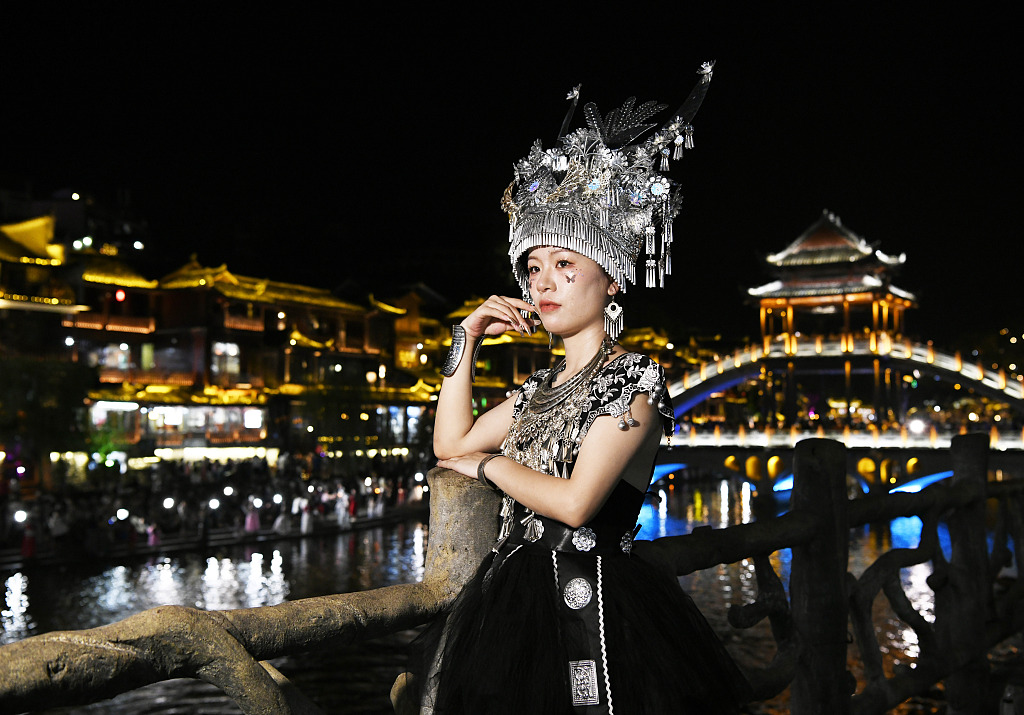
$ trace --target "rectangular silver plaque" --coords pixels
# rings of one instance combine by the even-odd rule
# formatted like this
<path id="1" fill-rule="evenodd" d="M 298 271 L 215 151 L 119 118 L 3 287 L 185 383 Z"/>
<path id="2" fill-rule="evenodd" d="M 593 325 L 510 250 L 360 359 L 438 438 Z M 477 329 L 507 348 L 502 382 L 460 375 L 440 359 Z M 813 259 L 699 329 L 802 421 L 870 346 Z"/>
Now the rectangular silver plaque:
<path id="1" fill-rule="evenodd" d="M 569 661 L 573 706 L 588 705 L 599 705 L 599 697 L 596 664 L 594 660 Z"/>

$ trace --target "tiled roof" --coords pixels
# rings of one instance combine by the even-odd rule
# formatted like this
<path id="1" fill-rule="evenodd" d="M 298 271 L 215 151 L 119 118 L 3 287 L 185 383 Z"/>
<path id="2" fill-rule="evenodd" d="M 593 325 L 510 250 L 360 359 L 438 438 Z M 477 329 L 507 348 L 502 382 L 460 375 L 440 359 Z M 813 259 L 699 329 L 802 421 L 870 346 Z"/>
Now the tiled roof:
<path id="1" fill-rule="evenodd" d="M 82 256 L 81 260 L 82 268 L 82 281 L 93 283 L 126 287 L 155 289 L 159 281 L 147 279 L 126 264 L 114 258 L 97 254 L 89 256 Z"/>
<path id="2" fill-rule="evenodd" d="M 366 312 L 364 307 L 338 299 L 327 289 L 242 276 L 229 271 L 225 265 L 214 267 L 204 267 L 193 257 L 189 263 L 159 281 L 160 287 L 166 289 L 182 289 L 206 286 L 230 298 L 261 303 L 310 305 L 359 313 Z"/>
<path id="3" fill-rule="evenodd" d="M 769 264 L 781 267 L 805 265 L 840 264 L 849 264 L 873 257 L 885 265 L 901 265 L 905 260 L 904 254 L 898 257 L 890 256 L 874 249 L 867 241 L 844 226 L 838 216 L 825 210 L 822 216 L 784 250 L 766 257 Z"/>

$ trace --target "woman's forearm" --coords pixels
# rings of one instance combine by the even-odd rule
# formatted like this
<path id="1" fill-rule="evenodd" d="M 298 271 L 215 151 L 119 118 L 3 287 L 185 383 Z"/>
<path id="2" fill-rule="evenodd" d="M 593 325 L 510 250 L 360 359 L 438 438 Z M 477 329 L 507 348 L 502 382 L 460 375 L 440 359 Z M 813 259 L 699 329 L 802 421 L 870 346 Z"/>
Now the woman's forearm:
<path id="1" fill-rule="evenodd" d="M 476 344 L 482 337 L 472 338 L 467 334 L 466 341 L 460 361 L 454 373 L 443 380 L 437 403 L 434 430 L 434 451 L 436 456 L 443 459 L 458 454 L 457 446 L 472 428 L 474 420 L 472 400 L 472 367 L 473 351 Z"/>
<path id="2" fill-rule="evenodd" d="M 486 479 L 526 507 L 575 528 L 586 523 L 597 513 L 607 496 L 608 490 L 580 489 L 580 483 L 535 471 L 508 458 L 501 457 L 490 460 L 485 467 Z"/>

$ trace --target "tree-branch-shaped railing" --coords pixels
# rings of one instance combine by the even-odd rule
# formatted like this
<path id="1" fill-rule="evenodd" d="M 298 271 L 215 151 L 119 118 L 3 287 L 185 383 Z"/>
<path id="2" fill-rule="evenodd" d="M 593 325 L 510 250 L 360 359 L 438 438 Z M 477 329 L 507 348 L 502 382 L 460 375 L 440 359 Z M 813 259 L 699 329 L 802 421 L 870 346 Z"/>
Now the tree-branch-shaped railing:
<path id="1" fill-rule="evenodd" d="M 872 496 L 850 501 L 846 497 L 845 448 L 840 442 L 812 438 L 796 445 L 791 509 L 786 515 L 722 529 L 700 528 L 688 535 L 636 542 L 634 552 L 677 575 L 753 558 L 759 592 L 753 603 L 730 609 L 731 625 L 746 629 L 768 618 L 778 648 L 769 663 L 746 669 L 757 700 L 768 699 L 789 687 L 792 713 L 882 713 L 943 679 L 950 704 L 964 712 L 981 712 L 988 649 L 1020 628 L 1021 580 L 996 584 L 995 573 L 1010 560 L 1009 538 L 1018 546 L 1024 536 L 1024 480 L 986 484 L 988 437 L 979 433 L 955 438 L 951 450 L 954 472 L 952 485 L 936 484 L 916 494 Z M 0 648 L 0 712 L 11 712 L 92 702 L 157 681 L 178 677 L 198 678 L 217 685 L 247 713 L 317 713 L 318 708 L 299 693 L 265 660 L 369 639 L 422 624 L 445 610 L 492 544 L 499 495 L 450 471 L 433 469 L 430 535 L 423 582 L 362 592 L 306 599 L 268 607 L 210 612 L 177 606 L 155 608 L 98 629 L 44 634 Z M 849 528 L 909 515 L 921 515 L 924 525 L 920 546 L 886 552 L 855 579 L 847 573 Z M 886 596 L 895 614 L 917 633 L 921 653 L 915 665 L 886 677 L 870 609 L 879 592 Z M 899 568 L 928 561 L 934 565 L 929 583 L 935 593 L 935 620 L 930 623 L 914 609 L 900 583 Z M 846 664 L 847 637 L 851 629 L 863 656 L 866 683 L 858 694 Z M 768 557 L 781 548 L 792 548 L 789 599 Z M 391 697 L 398 713 L 417 712 L 404 676 L 398 677 Z M 992 553 L 985 540 L 985 501 L 1000 500 Z M 952 549 L 948 561 L 938 545 L 937 527 L 940 519 L 948 524 Z"/>
<path id="2" fill-rule="evenodd" d="M 265 607 L 219 611 L 173 606 L 156 607 L 109 625 L 81 631 L 47 633 L 0 647 L 0 712 L 15 712 L 95 702 L 155 682 L 179 677 L 197 678 L 220 687 L 248 715 L 290 713 L 294 715 L 319 712 L 315 705 L 303 697 L 265 660 L 366 640 L 411 628 L 430 620 L 449 604 L 493 542 L 493 529 L 499 501 L 494 492 L 472 484 L 457 474 L 436 470 L 432 475 L 431 529 L 422 583 L 390 586 L 369 591 L 311 598 Z"/>

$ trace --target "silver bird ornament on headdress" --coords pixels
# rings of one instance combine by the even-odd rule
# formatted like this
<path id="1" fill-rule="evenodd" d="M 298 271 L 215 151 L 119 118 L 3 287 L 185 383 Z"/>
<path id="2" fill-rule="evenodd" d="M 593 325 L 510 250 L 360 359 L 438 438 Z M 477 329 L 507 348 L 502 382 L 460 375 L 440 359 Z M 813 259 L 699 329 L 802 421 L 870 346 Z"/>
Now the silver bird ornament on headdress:
<path id="1" fill-rule="evenodd" d="M 693 148 L 693 118 L 705 97 L 713 72 L 714 62 L 704 62 L 698 73 L 701 79 L 671 118 L 642 143 L 637 140 L 658 125 L 648 121 L 668 106 L 649 101 L 638 105 L 634 96 L 603 116 L 592 102 L 584 106 L 586 126 L 566 134 L 579 99 L 579 85 L 566 98 L 572 101 L 561 128 L 558 148 L 545 150 L 538 139 L 528 155 L 514 165 L 514 179 L 504 193 L 501 204 L 510 219 L 509 252 L 514 275 L 529 302 L 529 284 L 522 257 L 536 246 L 560 246 L 580 253 L 599 263 L 623 291 L 636 280 L 636 266 L 643 252 L 646 287 L 664 286 L 664 278 L 671 273 L 672 224 L 682 198 L 674 182 L 663 174 L 669 170 L 669 161 L 681 159 L 684 149 Z"/>

